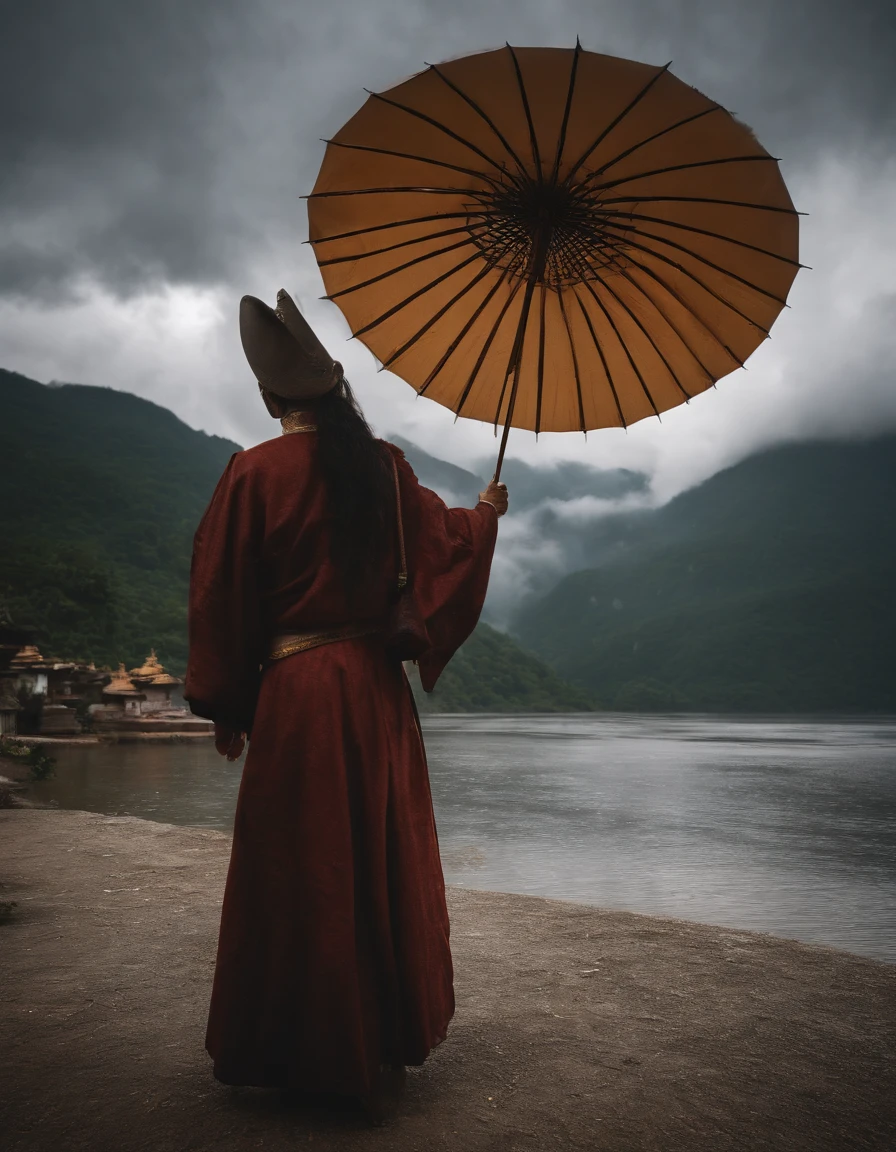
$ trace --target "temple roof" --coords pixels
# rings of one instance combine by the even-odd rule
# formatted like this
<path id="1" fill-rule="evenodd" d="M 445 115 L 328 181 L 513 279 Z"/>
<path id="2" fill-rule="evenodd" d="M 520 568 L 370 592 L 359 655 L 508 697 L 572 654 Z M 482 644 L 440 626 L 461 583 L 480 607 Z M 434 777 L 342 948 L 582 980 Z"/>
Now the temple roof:
<path id="1" fill-rule="evenodd" d="M 173 686 L 183 684 L 182 680 L 168 673 L 164 673 L 154 676 L 150 682 L 152 685 L 167 686 Z"/>
<path id="2" fill-rule="evenodd" d="M 159 663 L 154 647 L 142 666 L 130 670 L 130 676 L 139 679 L 150 679 L 164 673 L 164 667 Z"/>
<path id="3" fill-rule="evenodd" d="M 103 690 L 103 695 L 133 695 L 142 696 L 126 673 L 124 663 L 120 663 L 118 670 L 113 676 L 112 680 Z"/>
<path id="4" fill-rule="evenodd" d="M 11 663 L 13 667 L 17 666 L 19 667 L 44 663 L 44 659 L 35 645 L 25 645 L 16 654 Z"/>
<path id="5" fill-rule="evenodd" d="M 152 680 L 154 676 L 160 676 L 165 674 L 165 666 L 160 664 L 159 659 L 155 653 L 155 649 L 150 649 L 150 653 L 139 668 L 131 668 L 130 673 L 135 680 Z"/>

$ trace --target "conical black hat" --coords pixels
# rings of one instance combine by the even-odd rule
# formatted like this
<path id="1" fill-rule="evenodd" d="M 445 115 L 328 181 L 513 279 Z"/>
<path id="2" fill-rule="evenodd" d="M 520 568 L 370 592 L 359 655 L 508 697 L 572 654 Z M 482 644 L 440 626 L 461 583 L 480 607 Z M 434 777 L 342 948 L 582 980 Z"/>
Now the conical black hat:
<path id="1" fill-rule="evenodd" d="M 311 399 L 327 393 L 342 377 L 342 366 L 331 358 L 287 292 L 281 288 L 277 296 L 277 310 L 272 309 L 261 300 L 252 296 L 243 296 L 240 305 L 240 334 L 245 355 L 260 385 L 268 391 L 288 399 Z"/>

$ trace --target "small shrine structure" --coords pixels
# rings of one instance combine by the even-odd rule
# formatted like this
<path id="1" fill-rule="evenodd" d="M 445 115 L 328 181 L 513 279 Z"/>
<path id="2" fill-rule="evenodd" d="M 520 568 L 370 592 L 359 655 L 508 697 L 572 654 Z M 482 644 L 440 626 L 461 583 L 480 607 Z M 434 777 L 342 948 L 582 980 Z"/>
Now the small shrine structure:
<path id="1" fill-rule="evenodd" d="M 183 681 L 167 672 L 158 659 L 155 649 L 151 649 L 150 655 L 140 667 L 131 669 L 129 675 L 135 686 L 143 693 L 145 698 L 141 708 L 143 714 L 153 714 L 158 716 L 173 712 L 183 716 L 186 710 L 179 704 L 173 704 L 171 698 L 173 690 L 182 686 Z"/>
<path id="2" fill-rule="evenodd" d="M 116 672 L 90 664 L 44 657 L 35 642 L 36 629 L 15 627 L 0 604 L 0 736 L 31 735 L 66 737 L 80 735 L 85 728 L 120 739 L 133 732 L 136 739 L 146 734 L 170 734 L 213 735 L 213 723 L 190 714 L 178 692 L 184 682 L 166 670 L 153 648 L 143 664 L 128 672 L 121 662 Z"/>
<path id="3" fill-rule="evenodd" d="M 103 691 L 103 703 L 89 708 L 90 719 L 97 732 L 132 733 L 139 734 L 172 733 L 211 734 L 214 729 L 210 722 L 193 716 L 182 704 L 172 701 L 172 692 L 183 684 L 182 680 L 167 672 L 153 649 L 143 664 L 126 672 L 123 662 Z"/>
<path id="4" fill-rule="evenodd" d="M 22 645 L 10 661 L 3 677 L 12 683 L 12 688 L 20 706 L 17 722 L 18 733 L 57 736 L 78 735 L 82 730 L 81 716 L 85 713 L 90 702 L 98 699 L 104 676 L 93 664 L 44 657 L 34 642 Z"/>

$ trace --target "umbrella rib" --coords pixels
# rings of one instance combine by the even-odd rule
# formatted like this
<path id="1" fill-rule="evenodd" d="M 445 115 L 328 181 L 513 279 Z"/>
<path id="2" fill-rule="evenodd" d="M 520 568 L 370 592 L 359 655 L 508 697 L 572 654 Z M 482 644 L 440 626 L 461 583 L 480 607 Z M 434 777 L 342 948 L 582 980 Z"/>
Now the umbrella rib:
<path id="1" fill-rule="evenodd" d="M 627 258 L 629 262 L 656 282 L 700 324 L 710 336 L 739 366 L 743 366 L 743 362 L 712 328 L 709 324 L 671 285 L 655 271 L 632 256 L 628 253 Z"/>
<path id="2" fill-rule="evenodd" d="M 469 245 L 475 243 L 474 239 L 469 236 L 461 241 L 430 252 L 423 253 L 404 263 L 388 269 L 369 279 L 348 286 L 324 297 L 324 299 L 334 301 L 346 295 L 368 287 L 391 277 L 414 266 Z M 476 256 L 481 255 L 481 250 L 477 247 Z"/>
<path id="3" fill-rule="evenodd" d="M 497 183 L 495 178 L 481 171 L 454 164 L 449 162 L 394 150 L 365 145 L 345 143 L 334 139 L 324 141 L 331 146 L 411 160 L 436 166 L 485 180 L 493 184 Z"/>
<path id="4" fill-rule="evenodd" d="M 535 431 L 537 437 L 541 429 L 541 420 L 543 393 L 545 349 L 545 325 L 546 289 L 545 285 L 541 284 L 540 314 L 539 321 L 539 346 Z"/>
<path id="5" fill-rule="evenodd" d="M 656 343 L 650 333 L 621 297 L 615 292 L 608 282 L 604 280 L 602 284 L 636 325 L 649 342 L 671 376 L 679 390 L 687 401 L 691 400 L 691 395 L 681 383 L 676 372 Z"/>
<path id="6" fill-rule="evenodd" d="M 608 204 L 637 203 L 688 203 L 711 204 L 744 208 L 781 213 L 789 215 L 801 215 L 793 208 L 786 208 L 774 205 L 760 204 L 708 197 L 698 197 L 675 195 L 640 195 L 609 198 L 601 201 L 602 208 Z"/>
<path id="7" fill-rule="evenodd" d="M 519 289 L 520 281 L 517 281 L 507 298 L 485 341 L 455 409 L 456 414 L 460 415 L 461 410 L 469 395 L 478 374 L 504 318 Z"/>
<path id="8" fill-rule="evenodd" d="M 694 233 L 721 240 L 794 266 L 798 268 L 804 267 L 799 261 L 772 251 L 726 235 L 692 225 L 669 219 L 637 213 L 629 213 L 613 213 L 609 215 L 619 215 L 630 220 L 640 220 Z"/>
<path id="9" fill-rule="evenodd" d="M 434 314 L 395 352 L 383 362 L 383 367 L 387 369 L 406 352 L 456 304 L 468 292 L 492 270 L 489 266 L 485 266 L 444 305 Z"/>
<path id="10" fill-rule="evenodd" d="M 644 286 L 631 276 L 627 270 L 620 268 L 619 272 L 650 304 L 675 335 L 686 350 L 699 366 L 710 381 L 715 379 L 700 357 L 693 349 L 678 327 L 653 297 L 645 290 Z M 688 310 L 701 323 L 705 323 L 688 308 Z M 641 265 L 633 261 L 635 265 L 645 271 Z M 710 332 L 711 336 L 718 342 L 717 337 Z M 679 301 L 684 308 L 688 307 L 683 302 Z"/>
<path id="11" fill-rule="evenodd" d="M 724 111 L 721 105 L 716 104 L 712 106 L 676 122 L 664 128 L 631 146 L 590 174 L 583 183 L 586 183 L 595 177 L 601 175 L 630 155 L 665 135 L 714 112 Z"/>
<path id="12" fill-rule="evenodd" d="M 430 67 L 445 84 L 458 95 L 475 111 L 491 130 L 517 165 L 521 172 L 525 172 L 525 167 L 516 152 L 494 122 L 475 100 L 471 97 L 445 75 L 438 66 L 430 65 Z"/>
<path id="13" fill-rule="evenodd" d="M 622 338 L 615 322 L 610 313 L 589 281 L 583 281 L 584 285 L 590 293 L 612 328 L 619 344 L 624 352 L 633 371 L 637 377 L 644 393 L 658 418 L 660 413 L 641 373 L 625 342 Z"/>
<path id="14" fill-rule="evenodd" d="M 438 285 L 451 276 L 456 274 L 475 260 L 481 258 L 478 252 L 445 272 L 432 281 L 418 289 L 353 334 L 356 338 L 368 332 Z"/>
<path id="15" fill-rule="evenodd" d="M 648 247 L 628 238 L 626 242 L 627 246 L 635 249 L 662 261 L 685 275 L 715 299 L 724 305 L 744 320 L 767 336 L 769 335 L 768 330 L 743 312 L 704 282 L 701 278 L 678 262 Z"/>
<path id="16" fill-rule="evenodd" d="M 657 81 L 667 72 L 670 65 L 666 64 L 655 73 L 647 83 L 632 99 L 629 103 L 601 133 L 593 143 L 581 156 L 573 166 L 565 179 L 565 184 L 569 186 L 583 165 L 603 141 L 646 95 Z"/>
<path id="17" fill-rule="evenodd" d="M 567 277 L 583 280 L 596 273 L 590 263 L 593 256 L 594 235 L 587 237 L 581 235 L 568 237 L 567 244 L 569 255 L 569 261 L 565 268 Z M 611 247 L 614 257 L 622 256 L 624 249 L 624 237 L 612 237 L 613 245 L 601 245 L 605 248 Z"/>
<path id="18" fill-rule="evenodd" d="M 426 194 L 469 195 L 471 190 L 467 188 L 434 186 L 389 186 L 371 188 L 335 190 L 312 193 L 302 198 L 309 200 L 364 195 L 388 194 L 405 193 Z"/>
<path id="19" fill-rule="evenodd" d="M 777 162 L 776 158 L 769 155 L 759 155 L 753 154 L 718 158 L 666 166 L 652 170 L 637 173 L 601 183 L 591 183 L 591 190 L 598 191 L 617 187 L 626 183 L 679 171 L 690 170 L 728 164 L 751 162 Z"/>
<path id="20" fill-rule="evenodd" d="M 420 395 L 424 394 L 440 373 L 498 290 L 508 277 L 511 269 L 507 268 L 489 290 L 476 311 L 472 314 L 456 337 L 452 341 L 448 348 L 435 367 L 430 373 L 418 391 Z"/>
<path id="21" fill-rule="evenodd" d="M 573 365 L 581 429 L 584 434 L 587 430 L 585 419 L 580 373 L 577 355 L 569 321 L 563 298 L 563 290 L 561 286 L 557 294 L 561 313 L 568 338 Z"/>
<path id="22" fill-rule="evenodd" d="M 378 93 L 370 93 L 371 97 L 421 120 L 453 139 L 476 154 L 499 171 L 503 171 L 502 165 L 490 157 L 476 145 L 466 139 L 434 118 L 418 110 L 409 107 Z"/>
<path id="23" fill-rule="evenodd" d="M 578 304 L 589 331 L 605 372 L 616 406 L 622 427 L 627 427 L 627 423 L 623 413 L 619 398 L 608 363 L 606 359 L 599 339 L 595 333 L 591 319 L 581 299 L 575 291 L 573 295 Z"/>
<path id="24" fill-rule="evenodd" d="M 786 298 L 782 298 L 774 293 L 709 260 L 705 257 L 683 245 L 639 228 L 636 235 L 644 238 L 651 239 L 690 256 L 708 267 L 769 298 L 782 306 L 786 304 Z M 619 228 L 617 225 L 608 224 L 609 227 Z"/>
<path id="25" fill-rule="evenodd" d="M 382 248 L 318 261 L 319 268 L 359 260 L 398 250 L 402 248 L 460 233 L 469 233 L 472 227 L 481 227 L 485 225 L 471 225 L 465 224 L 452 228 L 426 234 L 392 244 Z"/>
<path id="26" fill-rule="evenodd" d="M 566 101 L 551 178 L 551 183 L 556 184 L 567 135 L 568 125 L 573 99 L 577 75 L 579 57 L 581 53 L 581 46 L 577 37 L 576 45 L 574 49 L 570 72 L 570 78 Z"/>
<path id="27" fill-rule="evenodd" d="M 540 153 L 530 106 L 518 59 L 512 46 L 508 42 L 506 46 L 511 56 L 527 123 L 535 173 L 539 185 L 543 180 Z"/>
<path id="28" fill-rule="evenodd" d="M 415 224 L 454 219 L 467 219 L 471 213 L 466 212 L 437 213 L 385 223 L 357 229 L 309 240 L 312 245 L 350 238 L 371 233 Z"/>

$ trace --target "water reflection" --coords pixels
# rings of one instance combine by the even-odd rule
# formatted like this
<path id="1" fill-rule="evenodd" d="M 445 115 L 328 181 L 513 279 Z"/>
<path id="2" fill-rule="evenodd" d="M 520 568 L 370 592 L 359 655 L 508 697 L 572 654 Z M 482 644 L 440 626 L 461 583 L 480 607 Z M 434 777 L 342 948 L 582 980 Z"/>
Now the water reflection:
<path id="1" fill-rule="evenodd" d="M 896 721 L 818 722 L 814 720 L 603 716 L 427 717 L 424 722 L 445 871 L 448 883 L 542 895 L 759 930 L 837 946 L 896 963 Z M 208 741 L 191 744 L 70 748 L 61 752 L 57 779 L 37 787 L 39 794 L 64 806 L 230 829 L 241 769 L 218 757 Z"/>

